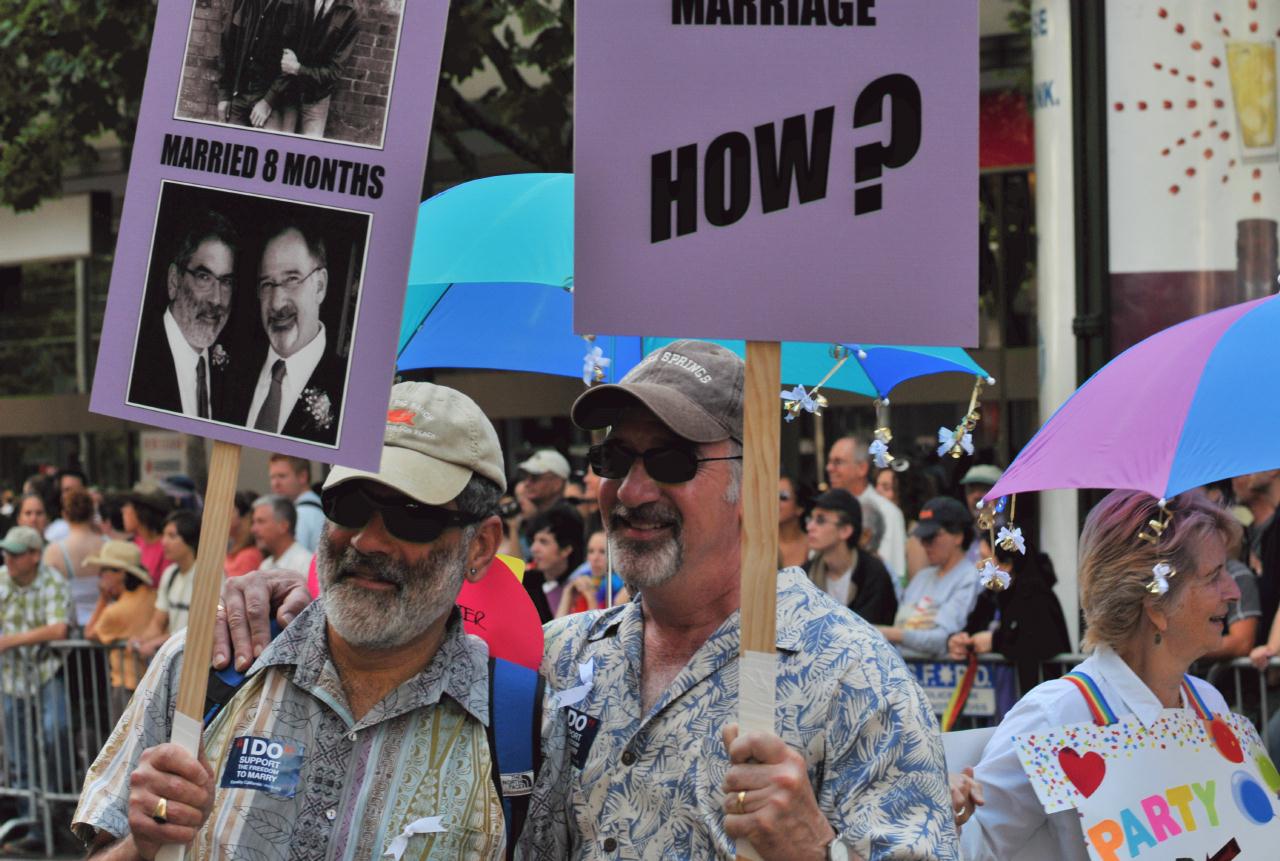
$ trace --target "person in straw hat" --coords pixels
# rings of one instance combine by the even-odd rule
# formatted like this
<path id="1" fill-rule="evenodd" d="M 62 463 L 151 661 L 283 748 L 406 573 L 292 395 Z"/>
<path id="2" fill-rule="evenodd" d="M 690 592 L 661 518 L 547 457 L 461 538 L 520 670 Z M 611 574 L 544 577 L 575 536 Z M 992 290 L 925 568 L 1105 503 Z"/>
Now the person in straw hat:
<path id="1" fill-rule="evenodd" d="M 156 593 L 149 572 L 142 566 L 140 549 L 130 541 L 108 541 L 98 554 L 85 559 L 84 566 L 97 569 L 99 597 L 84 630 L 85 638 L 105 644 L 127 641 L 143 634 L 155 610 Z M 109 657 L 114 711 L 119 712 L 137 686 L 141 673 L 142 665 L 135 655 L 124 650 L 113 650 Z"/>

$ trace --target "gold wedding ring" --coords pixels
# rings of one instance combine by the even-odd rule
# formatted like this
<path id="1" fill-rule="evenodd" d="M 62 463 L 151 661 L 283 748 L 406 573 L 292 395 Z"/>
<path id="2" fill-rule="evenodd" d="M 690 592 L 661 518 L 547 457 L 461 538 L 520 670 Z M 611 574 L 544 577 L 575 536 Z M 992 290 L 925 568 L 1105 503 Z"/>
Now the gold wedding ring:
<path id="1" fill-rule="evenodd" d="M 167 799 L 160 797 L 157 801 L 152 816 L 153 820 L 160 824 L 165 824 L 167 821 Z"/>
<path id="2" fill-rule="evenodd" d="M 745 807 L 746 790 L 740 790 L 737 794 L 737 799 L 740 815 L 745 815 L 746 812 Z"/>

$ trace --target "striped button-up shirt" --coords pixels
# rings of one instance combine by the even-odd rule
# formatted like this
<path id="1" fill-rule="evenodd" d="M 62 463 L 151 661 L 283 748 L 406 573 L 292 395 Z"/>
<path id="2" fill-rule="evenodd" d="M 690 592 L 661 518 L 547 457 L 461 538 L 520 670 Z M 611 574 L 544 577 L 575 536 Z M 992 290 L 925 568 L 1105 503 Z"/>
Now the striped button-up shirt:
<path id="1" fill-rule="evenodd" d="M 640 600 L 608 610 L 577 614 L 548 624 L 543 670 L 549 688 L 544 713 L 543 760 L 517 856 L 528 861 L 671 858 L 732 860 L 736 846 L 724 830 L 722 782 L 730 764 L 719 732 L 737 717 L 739 670 L 739 614 L 735 612 L 708 638 L 646 714 L 640 702 L 645 623 Z M 921 689 L 896 652 L 872 626 L 816 589 L 798 568 L 779 572 L 777 619 L 776 733 L 804 757 L 818 806 L 846 845 L 867 861 L 954 861 L 959 857 L 937 724 Z"/>
<path id="2" fill-rule="evenodd" d="M 485 732 L 489 719 L 487 646 L 464 632 L 455 612 L 439 650 L 425 670 L 398 687 L 359 720 L 353 719 L 328 650 L 323 600 L 316 601 L 276 639 L 255 664 L 249 678 L 204 733 L 206 752 L 218 782 L 212 812 L 187 856 L 196 859 L 373 859 L 399 848 L 404 859 L 499 859 L 505 847 L 503 810 L 492 777 L 492 760 Z M 117 837 L 127 833 L 128 779 L 145 749 L 169 740 L 185 636 L 173 637 L 159 653 L 117 727 L 88 774 L 73 828 L 85 840 L 101 829 Z"/>

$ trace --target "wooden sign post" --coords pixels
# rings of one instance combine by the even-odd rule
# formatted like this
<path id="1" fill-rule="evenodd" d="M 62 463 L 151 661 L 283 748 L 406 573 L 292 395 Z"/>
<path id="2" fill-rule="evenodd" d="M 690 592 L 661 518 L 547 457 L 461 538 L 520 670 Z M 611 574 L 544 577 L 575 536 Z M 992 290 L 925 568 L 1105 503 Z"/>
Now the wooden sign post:
<path id="1" fill-rule="evenodd" d="M 216 619 L 224 568 L 225 554 L 238 475 L 241 447 L 234 444 L 214 441 L 201 523 L 201 546 L 197 555 L 186 639 L 171 740 L 196 755 L 200 745 L 203 715 Z M 185 847 L 172 844 L 162 847 L 156 861 L 181 861 L 185 854 Z"/>
<path id="2" fill-rule="evenodd" d="M 776 673 L 776 601 L 778 558 L 778 498 L 781 430 L 779 425 L 780 343 L 751 341 L 747 343 L 744 390 L 741 591 L 739 693 L 739 724 L 742 731 L 774 732 Z M 760 858 L 748 841 L 739 840 L 737 857 L 751 859 Z"/>

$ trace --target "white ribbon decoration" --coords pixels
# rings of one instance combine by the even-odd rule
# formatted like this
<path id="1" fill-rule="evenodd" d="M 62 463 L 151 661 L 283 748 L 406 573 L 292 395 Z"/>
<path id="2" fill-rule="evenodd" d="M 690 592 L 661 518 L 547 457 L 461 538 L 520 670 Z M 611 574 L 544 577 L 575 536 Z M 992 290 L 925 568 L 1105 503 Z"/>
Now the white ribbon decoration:
<path id="1" fill-rule="evenodd" d="M 806 390 L 803 385 L 797 385 L 791 390 L 781 392 L 781 398 L 789 404 L 793 402 L 798 403 L 801 409 L 810 413 L 815 413 L 818 408 L 818 404 Z M 790 422 L 795 420 L 797 414 L 789 411 L 785 417 L 786 421 Z"/>
<path id="2" fill-rule="evenodd" d="M 887 444 L 877 438 L 871 442 L 868 448 L 868 452 L 872 457 L 876 467 L 882 469 L 889 467 L 890 463 L 889 452 Z"/>
<path id="3" fill-rule="evenodd" d="M 589 385 L 596 380 L 597 371 L 601 371 L 601 379 L 603 379 L 603 372 L 611 363 L 611 359 L 604 356 L 602 348 L 598 345 L 591 348 L 584 357 L 583 373 L 582 377 L 584 384 Z"/>
<path id="4" fill-rule="evenodd" d="M 1008 588 L 1011 582 L 1010 575 L 999 567 L 991 560 L 987 558 L 980 572 L 981 584 L 984 588 L 1004 590 Z"/>
<path id="5" fill-rule="evenodd" d="M 1002 547 L 1006 550 L 1011 550 L 1015 549 L 1020 553 L 1026 555 L 1026 546 L 1023 534 L 1019 527 L 1015 527 L 1003 526 L 998 533 L 996 541 L 997 545 Z"/>
<path id="6" fill-rule="evenodd" d="M 443 833 L 448 829 L 441 823 L 442 816 L 432 816 L 418 819 L 408 824 L 401 833 L 392 840 L 383 856 L 390 856 L 397 861 L 403 856 L 407 848 L 409 839 L 413 836 L 422 834 Z"/>
<path id="7" fill-rule="evenodd" d="M 957 441 L 952 429 L 940 427 L 938 431 L 938 437 L 939 445 L 937 450 L 938 456 L 945 456 L 956 445 Z M 971 433 L 965 432 L 959 442 L 961 449 L 968 455 L 974 455 L 974 447 Z"/>
<path id="8" fill-rule="evenodd" d="M 555 693 L 555 703 L 554 708 L 558 708 L 575 705 L 587 697 L 593 688 L 594 666 L 594 657 L 587 662 L 579 664 L 579 678 L 581 683 L 577 686 Z"/>

